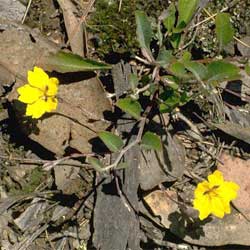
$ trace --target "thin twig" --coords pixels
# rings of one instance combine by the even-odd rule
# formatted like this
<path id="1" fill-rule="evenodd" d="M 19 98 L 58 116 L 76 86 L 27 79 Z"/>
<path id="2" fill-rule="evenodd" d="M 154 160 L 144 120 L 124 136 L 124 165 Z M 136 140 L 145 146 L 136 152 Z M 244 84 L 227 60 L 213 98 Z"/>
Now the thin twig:
<path id="1" fill-rule="evenodd" d="M 135 56 L 135 59 L 147 65 L 151 65 L 151 63 L 149 61 L 138 56 Z"/>
<path id="2" fill-rule="evenodd" d="M 33 0 L 29 0 L 28 4 L 26 8 L 25 13 L 22 19 L 22 23 L 21 21 L 22 25 L 25 21 L 27 15 L 29 11 L 32 1 Z"/>
<path id="3" fill-rule="evenodd" d="M 120 12 L 121 11 L 122 1 L 123 0 L 119 0 L 119 5 L 118 12 Z"/>
<path id="4" fill-rule="evenodd" d="M 215 20 L 214 19 L 218 14 L 219 13 L 224 12 L 228 10 L 228 7 L 223 8 L 220 12 L 214 14 L 199 22 L 190 27 L 189 26 L 189 30 L 190 30 L 196 27 L 201 25 L 202 24 L 207 22 L 211 20 Z"/>
<path id="5" fill-rule="evenodd" d="M 195 134 L 196 135 L 192 135 L 193 138 L 199 141 L 200 141 L 204 140 L 202 138 L 202 136 L 198 128 L 185 116 L 182 113 L 178 112 L 174 115 L 176 115 L 176 117 L 186 123 Z"/>
<path id="6" fill-rule="evenodd" d="M 145 125 L 147 118 L 145 117 L 143 117 L 140 122 L 139 124 L 140 128 L 136 139 L 121 150 L 120 153 L 113 164 L 110 165 L 103 168 L 102 167 L 102 172 L 107 171 L 111 169 L 116 167 L 119 163 L 126 152 L 132 148 L 141 141 L 142 136 Z"/>
<path id="7" fill-rule="evenodd" d="M 114 177 L 116 186 L 116 188 L 121 199 L 124 205 L 128 210 L 130 212 L 131 212 L 131 208 L 121 190 L 118 179 L 117 174 L 116 176 L 114 172 L 115 177 L 114 175 Z"/>
<path id="8" fill-rule="evenodd" d="M 47 171 L 58 165 L 62 164 L 64 161 L 75 158 L 85 157 L 94 154 L 87 154 L 83 153 L 85 154 L 73 154 L 69 156 L 64 157 L 56 160 L 47 160 L 35 159 L 21 158 L 17 157 L 13 157 L 10 155 L 0 155 L 0 159 L 5 159 L 11 161 L 17 161 L 21 162 L 25 164 L 32 164 L 43 165 L 43 169 Z M 79 167 L 85 166 L 89 166 L 89 164 L 82 164 L 82 163 L 78 165 L 74 164 L 72 164 L 72 166 Z"/>

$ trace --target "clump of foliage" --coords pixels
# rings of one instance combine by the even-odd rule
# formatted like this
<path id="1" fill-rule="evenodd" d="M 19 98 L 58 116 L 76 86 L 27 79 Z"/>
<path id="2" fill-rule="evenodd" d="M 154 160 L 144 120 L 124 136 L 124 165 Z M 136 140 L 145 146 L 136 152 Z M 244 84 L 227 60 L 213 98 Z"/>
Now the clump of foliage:
<path id="1" fill-rule="evenodd" d="M 180 114 L 180 107 L 184 105 L 200 96 L 209 102 L 214 97 L 216 88 L 221 82 L 240 78 L 239 72 L 239 68 L 233 64 L 223 59 L 211 58 L 208 60 L 194 60 L 194 57 L 188 48 L 190 43 L 186 41 L 185 37 L 188 27 L 198 8 L 199 0 L 178 0 L 178 3 L 171 3 L 166 12 L 163 12 L 156 22 L 143 11 L 136 11 L 135 14 L 137 39 L 141 50 L 141 56 L 135 58 L 148 69 L 139 75 L 131 74 L 129 80 L 131 87 L 126 96 L 116 100 L 116 106 L 124 112 L 131 116 L 138 128 L 137 138 L 131 142 L 128 138 L 124 138 L 111 132 L 104 131 L 98 134 L 100 138 L 111 152 L 119 153 L 117 159 L 110 165 L 106 166 L 96 157 L 89 157 L 88 161 L 97 171 L 104 171 L 114 168 L 119 169 L 126 166 L 122 160 L 124 154 L 131 148 L 138 144 L 144 149 L 162 151 L 162 138 L 160 132 L 152 130 L 149 124 L 153 115 L 167 113 L 174 115 Z M 226 13 L 217 13 L 214 23 L 218 46 L 217 51 L 218 54 L 222 53 L 226 45 L 230 43 L 234 36 L 234 30 L 230 21 L 230 15 Z M 216 211 L 222 218 L 225 211 Z M 225 212 L 229 212 L 229 207 Z M 224 201 L 229 204 L 228 200 Z"/>

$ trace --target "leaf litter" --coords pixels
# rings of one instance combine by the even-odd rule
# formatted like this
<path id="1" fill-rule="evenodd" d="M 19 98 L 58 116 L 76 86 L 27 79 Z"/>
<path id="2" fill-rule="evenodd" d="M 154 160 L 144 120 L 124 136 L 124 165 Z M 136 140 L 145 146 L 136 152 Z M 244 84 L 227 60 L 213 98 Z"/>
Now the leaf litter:
<path id="1" fill-rule="evenodd" d="M 92 75 L 89 79 L 73 79 L 72 84 L 65 78 L 63 93 L 76 106 L 81 108 L 77 112 L 75 108 L 63 108 L 59 111 L 66 115 L 71 115 L 86 127 L 70 122 L 65 118 L 50 117 L 42 122 L 34 125 L 39 130 L 31 136 L 27 128 L 20 126 L 26 135 L 21 138 L 15 138 L 15 144 L 11 144 L 12 138 L 4 138 L 9 134 L 15 137 L 20 128 L 10 129 L 15 121 L 13 115 L 5 116 L 1 123 L 0 176 L 1 180 L 0 191 L 0 244 L 3 249 L 91 249 L 94 244 L 97 249 L 101 244 L 104 250 L 117 246 L 119 250 L 126 249 L 127 244 L 132 249 L 139 250 L 139 243 L 146 248 L 151 245 L 151 249 L 162 249 L 167 246 L 171 249 L 178 249 L 188 247 L 192 249 L 202 249 L 202 246 L 223 246 L 229 244 L 250 245 L 249 238 L 250 224 L 246 218 L 250 218 L 249 205 L 249 180 L 247 176 L 249 169 L 249 151 L 242 143 L 249 144 L 248 133 L 248 106 L 244 106 L 244 115 L 240 106 L 224 105 L 219 92 L 212 97 L 208 109 L 215 111 L 204 113 L 203 120 L 193 116 L 189 106 L 182 108 L 187 119 L 171 117 L 165 118 L 170 121 L 165 128 L 172 133 L 162 133 L 167 137 L 163 141 L 163 151 L 136 151 L 123 155 L 129 160 L 130 166 L 120 172 L 109 175 L 96 173 L 88 164 L 82 164 L 83 158 L 80 152 L 92 154 L 90 141 L 95 135 L 90 129 L 103 131 L 109 126 L 104 120 L 103 112 L 111 109 L 110 101 L 106 99 L 106 95 L 97 77 Z M 0 19 L 1 54 L 0 65 L 1 96 L 6 95 L 6 88 L 15 83 L 12 93 L 8 93 L 8 101 L 12 102 L 15 89 L 26 79 L 26 71 L 39 60 L 47 50 L 56 51 L 60 46 L 51 43 L 48 39 L 55 41 L 54 37 L 43 38 L 37 31 L 10 21 Z M 208 175 L 211 168 L 217 166 L 224 173 L 225 179 L 234 181 L 241 186 L 238 198 L 233 202 L 234 208 L 233 213 L 220 220 L 211 217 L 206 224 L 201 224 L 197 219 L 197 213 L 191 208 L 193 191 L 196 184 Z M 80 20 L 76 13 L 79 6 L 73 6 L 75 1 L 59 1 L 63 5 L 60 20 L 65 22 L 66 30 L 62 32 L 61 27 L 54 28 L 61 32 L 60 37 L 68 36 L 72 52 L 83 55 L 86 49 L 80 32 L 74 32 L 85 20 Z M 130 72 L 134 71 L 134 64 L 132 70 L 112 69 L 112 74 L 117 75 L 125 82 L 122 87 L 114 82 L 115 95 L 119 96 L 128 90 L 128 81 Z M 59 160 L 71 153 L 75 153 L 76 159 Z M 171 239 L 165 239 L 170 232 L 182 242 Z M 246 102 L 248 91 L 242 92 L 242 100 Z M 82 116 L 81 105 L 84 110 L 92 115 Z M 92 1 L 89 1 L 88 9 L 92 9 Z M 220 134 L 216 129 L 222 130 L 226 134 Z M 27 148 L 33 150 L 31 155 L 27 152 Z M 64 10 L 68 3 L 72 8 Z M 225 123 L 214 123 L 215 119 Z M 17 146 L 26 144 L 24 149 Z M 85 92 L 84 96 L 80 96 L 79 92 Z M 198 105 L 203 106 L 202 99 Z M 17 41 L 23 41 L 20 46 Z M 224 121 L 227 116 L 230 121 Z M 10 128 L 4 130 L 4 125 Z"/>

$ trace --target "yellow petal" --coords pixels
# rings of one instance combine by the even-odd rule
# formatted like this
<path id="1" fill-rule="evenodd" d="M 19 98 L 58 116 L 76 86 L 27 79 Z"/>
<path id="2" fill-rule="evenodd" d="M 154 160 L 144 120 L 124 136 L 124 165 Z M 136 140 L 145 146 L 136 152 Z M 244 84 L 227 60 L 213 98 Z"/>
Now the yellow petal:
<path id="1" fill-rule="evenodd" d="M 46 87 L 49 83 L 49 77 L 42 69 L 38 67 L 34 67 L 34 71 L 28 71 L 28 81 L 31 86 L 38 88 L 43 91 L 47 90 L 46 89 Z"/>
<path id="2" fill-rule="evenodd" d="M 25 85 L 18 88 L 17 91 L 19 94 L 18 100 L 25 103 L 30 104 L 36 101 L 43 96 L 43 92 L 36 88 L 32 87 L 28 84 L 25 84 Z"/>
<path id="3" fill-rule="evenodd" d="M 237 196 L 237 192 L 239 189 L 240 188 L 236 183 L 232 182 L 224 182 L 217 190 L 218 195 L 224 199 L 230 201 L 236 198 Z"/>
<path id="4" fill-rule="evenodd" d="M 50 83 L 52 83 L 56 85 L 59 85 L 59 81 L 58 78 L 54 77 L 53 77 L 51 78 L 50 79 Z"/>
<path id="5" fill-rule="evenodd" d="M 224 207 L 223 202 L 220 198 L 216 197 L 213 197 L 211 200 L 211 210 L 212 214 L 213 214 L 218 217 L 221 218 L 225 217 L 224 216 Z"/>
<path id="6" fill-rule="evenodd" d="M 196 188 L 194 193 L 195 197 L 195 198 L 201 196 L 203 196 L 206 191 L 209 191 L 209 183 L 206 181 L 204 181 L 200 183 L 196 186 L 198 187 Z"/>
<path id="7" fill-rule="evenodd" d="M 202 220 L 208 217 L 211 212 L 211 207 L 209 198 L 205 195 L 205 196 L 195 199 L 194 199 L 193 203 L 193 207 L 199 211 L 199 216 L 200 220 Z"/>
<path id="8" fill-rule="evenodd" d="M 224 212 L 227 214 L 230 214 L 231 212 L 230 202 L 227 202 L 223 201 Z"/>
<path id="9" fill-rule="evenodd" d="M 49 82 L 47 93 L 48 96 L 54 96 L 56 95 L 58 91 L 58 87 L 59 81 L 57 78 L 51 78 L 50 77 Z"/>
<path id="10" fill-rule="evenodd" d="M 46 103 L 46 110 L 47 112 L 51 112 L 55 110 L 56 110 L 58 103 L 57 99 L 55 98 L 48 97 Z"/>
<path id="11" fill-rule="evenodd" d="M 210 185 L 210 188 L 213 188 L 215 186 L 220 186 L 224 181 L 222 173 L 220 171 L 216 170 L 214 173 L 208 176 L 208 180 Z"/>
<path id="12" fill-rule="evenodd" d="M 33 116 L 31 117 L 37 119 L 40 118 L 46 111 L 46 102 L 44 100 L 40 99 L 39 100 L 32 104 L 28 104 L 26 110 L 26 115 L 29 116 Z"/>

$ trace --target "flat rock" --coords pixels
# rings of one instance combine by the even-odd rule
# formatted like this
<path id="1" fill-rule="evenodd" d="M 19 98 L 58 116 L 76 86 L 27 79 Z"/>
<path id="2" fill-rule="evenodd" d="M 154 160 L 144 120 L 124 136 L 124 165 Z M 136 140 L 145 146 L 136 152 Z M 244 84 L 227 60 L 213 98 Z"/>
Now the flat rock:
<path id="1" fill-rule="evenodd" d="M 189 243 L 204 246 L 223 246 L 232 244 L 250 246 L 250 223 L 244 218 L 242 214 L 233 209 L 231 214 L 227 215 L 222 219 L 211 216 L 203 221 L 198 220 L 198 212 L 191 207 L 184 208 L 177 205 L 173 200 L 177 200 L 177 195 L 174 191 L 164 190 L 165 191 L 157 190 L 147 195 L 144 200 L 154 216 L 160 217 L 162 225 L 178 237 Z"/>
<path id="2" fill-rule="evenodd" d="M 24 15 L 26 8 L 24 5 L 17 0 L 0 0 L 0 16 L 3 18 L 11 19 L 12 20 L 21 21 Z"/>
<path id="3" fill-rule="evenodd" d="M 223 164 L 218 163 L 218 169 L 223 173 L 224 179 L 228 181 L 232 181 L 236 183 L 240 186 L 237 197 L 233 202 L 238 209 L 242 212 L 243 212 L 246 217 L 250 219 L 250 206 L 249 208 L 250 200 L 250 160 L 244 160 L 238 157 L 234 157 L 229 155 L 225 153 L 223 153 L 220 157 L 221 162 L 223 162 Z"/>
<path id="4" fill-rule="evenodd" d="M 160 184 L 164 182 L 170 182 L 175 181 L 182 176 L 185 168 L 185 149 L 176 136 L 172 137 L 169 133 L 163 141 L 163 150 L 159 151 L 149 150 L 151 151 L 142 151 L 140 159 L 139 171 L 140 185 L 143 190 L 149 190 Z"/>

